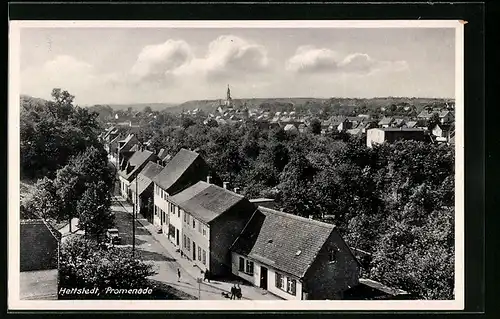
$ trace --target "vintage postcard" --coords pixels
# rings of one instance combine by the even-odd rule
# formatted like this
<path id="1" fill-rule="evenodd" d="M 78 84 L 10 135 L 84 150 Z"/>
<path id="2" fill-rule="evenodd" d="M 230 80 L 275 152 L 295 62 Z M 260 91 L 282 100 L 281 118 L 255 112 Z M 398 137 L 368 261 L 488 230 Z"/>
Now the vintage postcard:
<path id="1" fill-rule="evenodd" d="M 463 21 L 10 21 L 9 98 L 8 307 L 13 310 L 461 310 L 464 306 Z"/>

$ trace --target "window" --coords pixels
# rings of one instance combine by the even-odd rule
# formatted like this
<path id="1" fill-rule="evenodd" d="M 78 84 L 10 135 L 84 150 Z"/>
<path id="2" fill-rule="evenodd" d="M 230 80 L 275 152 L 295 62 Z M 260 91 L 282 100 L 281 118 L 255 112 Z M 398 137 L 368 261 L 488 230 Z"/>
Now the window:
<path id="1" fill-rule="evenodd" d="M 180 214 L 180 208 L 177 208 L 177 212 L 178 218 L 182 217 L 180 216 L 181 212 Z"/>
<path id="2" fill-rule="evenodd" d="M 244 259 L 243 257 L 239 257 L 239 270 L 240 272 L 244 272 L 244 268 L 245 264 Z"/>
<path id="3" fill-rule="evenodd" d="M 202 261 L 205 266 L 206 264 L 206 252 L 207 251 L 203 250 L 203 254 L 202 258 L 203 256 Z"/>
<path id="4" fill-rule="evenodd" d="M 184 222 L 188 221 L 187 220 L 187 215 L 184 211 Z"/>
<path id="5" fill-rule="evenodd" d="M 196 221 L 193 217 L 193 224 L 192 222 L 193 228 L 194 230 L 196 227 Z"/>
<path id="6" fill-rule="evenodd" d="M 276 287 L 281 289 L 284 290 L 285 290 L 285 280 L 284 276 L 278 273 L 276 273 Z"/>
<path id="7" fill-rule="evenodd" d="M 201 228 L 202 230 L 202 224 L 200 223 L 198 223 L 198 232 L 200 233 L 202 232 Z"/>
<path id="8" fill-rule="evenodd" d="M 330 248 L 329 251 L 329 261 L 332 263 L 336 261 L 336 257 L 337 251 L 335 248 Z"/>
<path id="9" fill-rule="evenodd" d="M 201 247 L 198 247 L 198 260 L 201 261 Z"/>
<path id="10" fill-rule="evenodd" d="M 186 247 L 188 251 L 190 251 L 191 243 L 190 239 L 191 238 L 187 237 L 187 246 Z"/>
<path id="11" fill-rule="evenodd" d="M 254 270 L 254 263 L 251 261 L 247 260 L 246 263 L 246 267 L 245 272 L 248 274 L 252 275 Z"/>
<path id="12" fill-rule="evenodd" d="M 207 230 L 205 226 L 203 226 L 202 229 L 203 236 L 205 236 L 206 238 L 207 234 Z"/>
<path id="13" fill-rule="evenodd" d="M 186 248 L 186 241 L 187 243 L 186 239 L 186 235 L 183 235 L 183 247 Z"/>
<path id="14" fill-rule="evenodd" d="M 287 292 L 292 295 L 296 295 L 296 280 L 289 277 L 287 277 L 287 284 L 288 282 L 287 288 Z"/>

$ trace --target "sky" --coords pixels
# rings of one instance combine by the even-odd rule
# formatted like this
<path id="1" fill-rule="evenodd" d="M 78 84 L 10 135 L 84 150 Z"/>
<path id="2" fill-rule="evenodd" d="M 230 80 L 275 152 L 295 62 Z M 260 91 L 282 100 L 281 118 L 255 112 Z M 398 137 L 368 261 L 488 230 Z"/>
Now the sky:
<path id="1" fill-rule="evenodd" d="M 178 103 L 195 99 L 224 99 L 229 84 L 234 98 L 313 97 L 319 98 L 340 97 L 366 98 L 390 96 L 455 98 L 455 28 L 287 28 L 283 29 L 261 28 L 114 28 L 22 28 L 20 36 L 20 55 L 21 93 L 42 98 L 49 98 L 52 88 L 58 87 L 70 91 L 79 105 L 130 103 Z"/>

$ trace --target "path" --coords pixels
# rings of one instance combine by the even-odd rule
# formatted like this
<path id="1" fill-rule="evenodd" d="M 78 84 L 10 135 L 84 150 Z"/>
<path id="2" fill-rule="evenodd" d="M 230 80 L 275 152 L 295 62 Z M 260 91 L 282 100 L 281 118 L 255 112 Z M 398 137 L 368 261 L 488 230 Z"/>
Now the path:
<path id="1" fill-rule="evenodd" d="M 191 262 L 176 252 L 176 248 L 170 242 L 165 235 L 156 233 L 155 227 L 140 215 L 136 221 L 135 230 L 136 239 L 135 241 L 137 252 L 147 261 L 152 261 L 154 264 L 158 273 L 150 278 L 166 283 L 197 298 L 200 293 L 201 299 L 208 300 L 229 300 L 222 295 L 223 292 L 229 292 L 233 283 L 218 281 L 204 282 L 200 284 L 200 292 L 197 278 L 203 277 L 199 269 L 192 266 Z M 120 197 L 116 197 L 111 208 L 115 212 L 116 218 L 116 227 L 119 231 L 123 241 L 123 245 L 132 246 L 132 206 Z M 275 296 L 260 288 L 248 285 L 240 285 L 242 289 L 243 299 L 259 300 L 281 300 L 279 297 Z M 177 269 L 181 269 L 181 281 L 177 283 Z"/>

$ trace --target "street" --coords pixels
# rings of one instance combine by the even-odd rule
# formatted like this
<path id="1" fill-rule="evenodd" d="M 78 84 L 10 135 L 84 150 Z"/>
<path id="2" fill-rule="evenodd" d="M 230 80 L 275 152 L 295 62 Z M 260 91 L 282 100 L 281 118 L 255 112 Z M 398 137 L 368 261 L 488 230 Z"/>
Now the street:
<path id="1" fill-rule="evenodd" d="M 158 273 L 150 278 L 159 281 L 174 287 L 188 294 L 198 298 L 199 290 L 197 280 L 183 269 L 175 258 L 180 258 L 180 256 L 171 256 L 168 252 L 139 222 L 136 222 L 135 229 L 135 241 L 137 253 L 145 260 L 153 263 L 157 272 Z M 115 213 L 116 219 L 116 227 L 119 231 L 122 241 L 123 246 L 132 246 L 132 216 L 121 204 L 131 206 L 127 203 L 124 203 L 120 198 L 116 198 L 113 202 L 111 209 Z M 201 283 L 200 298 L 207 300 L 229 300 L 222 296 L 222 292 L 226 290 L 220 288 L 214 287 L 215 283 L 208 285 L 205 283 Z M 179 283 L 177 280 L 177 270 L 181 268 L 181 278 Z"/>

